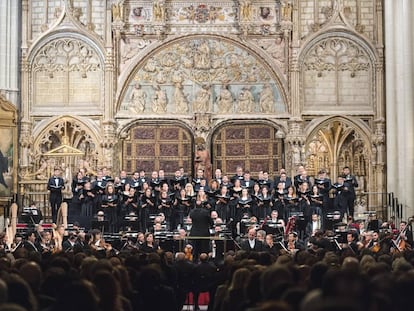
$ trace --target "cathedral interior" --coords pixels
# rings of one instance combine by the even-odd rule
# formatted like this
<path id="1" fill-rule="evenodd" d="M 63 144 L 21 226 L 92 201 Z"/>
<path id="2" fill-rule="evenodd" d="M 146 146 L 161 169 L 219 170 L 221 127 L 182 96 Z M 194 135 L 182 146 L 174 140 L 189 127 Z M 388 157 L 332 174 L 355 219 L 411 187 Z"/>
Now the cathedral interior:
<path id="1" fill-rule="evenodd" d="M 181 166 L 189 176 L 201 167 L 209 177 L 219 167 L 226 175 L 234 175 L 237 166 L 241 166 L 255 178 L 264 170 L 273 178 L 284 167 L 292 177 L 299 165 L 304 165 L 311 177 L 323 168 L 334 181 L 346 165 L 358 179 L 357 211 L 376 211 L 382 217 L 405 218 L 414 214 L 413 175 L 413 94 L 412 89 L 414 41 L 411 24 L 413 6 L 409 0 L 227 0 L 194 1 L 172 0 L 27 0 L 17 1 L 7 0 L 0 3 L 0 28 L 8 30 L 0 34 L 0 187 L 1 205 L 7 205 L 14 199 L 24 205 L 32 201 L 47 208 L 47 181 L 56 166 L 61 167 L 65 179 L 71 181 L 79 167 L 92 173 L 104 167 L 116 175 L 123 169 L 130 175 L 137 170 L 164 170 L 169 177 Z M 70 181 L 65 195 L 71 197 Z"/>

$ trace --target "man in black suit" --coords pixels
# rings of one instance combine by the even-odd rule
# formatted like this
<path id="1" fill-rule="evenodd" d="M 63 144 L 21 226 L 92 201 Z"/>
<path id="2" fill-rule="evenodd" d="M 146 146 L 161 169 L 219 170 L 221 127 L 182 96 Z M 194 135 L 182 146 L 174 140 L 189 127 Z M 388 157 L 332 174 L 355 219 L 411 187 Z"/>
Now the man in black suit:
<path id="1" fill-rule="evenodd" d="M 250 227 L 248 230 L 248 239 L 241 242 L 241 249 L 248 252 L 254 251 L 259 252 L 264 250 L 264 246 L 263 243 L 256 238 L 256 230 L 254 227 Z"/>
<path id="2" fill-rule="evenodd" d="M 210 236 L 210 229 L 213 225 L 213 221 L 210 215 L 210 212 L 205 208 L 200 206 L 193 209 L 190 213 L 190 217 L 192 221 L 192 226 L 190 232 L 190 237 L 199 237 L 206 238 Z M 199 255 L 202 253 L 209 253 L 210 249 L 210 243 L 209 239 L 194 239 L 190 241 L 193 245 L 193 259 L 198 260 Z"/>
<path id="3" fill-rule="evenodd" d="M 52 215 L 52 219 L 53 223 L 56 223 L 57 217 L 57 212 L 62 202 L 62 191 L 65 187 L 64 185 L 64 181 L 62 177 L 60 177 L 61 172 L 59 168 L 55 168 L 53 176 L 49 179 L 47 188 L 50 192 L 49 200 L 50 202 Z"/>
<path id="4" fill-rule="evenodd" d="M 36 236 L 35 231 L 31 230 L 30 229 L 27 233 L 27 239 L 28 240 L 24 241 L 23 247 L 29 252 L 35 252 L 40 253 L 41 250 L 40 250 L 36 244 Z"/>
<path id="5" fill-rule="evenodd" d="M 343 169 L 342 176 L 344 179 L 345 183 L 347 183 L 348 187 L 348 194 L 347 199 L 348 199 L 347 203 L 348 207 L 348 215 L 354 217 L 354 208 L 356 196 L 355 188 L 359 187 L 358 186 L 358 183 L 356 177 L 350 173 L 350 168 L 346 165 Z"/>
<path id="6" fill-rule="evenodd" d="M 212 303 L 215 294 L 216 286 L 216 279 L 217 267 L 208 260 L 209 258 L 206 253 L 202 253 L 199 257 L 199 264 L 196 265 L 193 272 L 193 284 L 194 306 L 194 311 L 200 310 L 198 302 L 199 298 L 199 294 L 203 292 L 209 292 L 210 302 L 209 300 L 209 305 L 210 311 L 213 305 Z"/>

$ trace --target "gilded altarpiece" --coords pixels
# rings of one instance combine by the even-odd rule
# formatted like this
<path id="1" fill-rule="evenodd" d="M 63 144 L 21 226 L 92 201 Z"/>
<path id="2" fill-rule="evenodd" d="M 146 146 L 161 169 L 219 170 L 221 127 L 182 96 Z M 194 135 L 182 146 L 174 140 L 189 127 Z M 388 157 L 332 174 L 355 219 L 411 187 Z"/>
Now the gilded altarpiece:
<path id="1" fill-rule="evenodd" d="M 0 95 L 0 205 L 2 205 L 3 201 L 6 202 L 17 193 L 17 170 L 18 166 L 17 159 L 17 112 L 13 105 L 9 102 L 6 99 L 1 93 Z"/>

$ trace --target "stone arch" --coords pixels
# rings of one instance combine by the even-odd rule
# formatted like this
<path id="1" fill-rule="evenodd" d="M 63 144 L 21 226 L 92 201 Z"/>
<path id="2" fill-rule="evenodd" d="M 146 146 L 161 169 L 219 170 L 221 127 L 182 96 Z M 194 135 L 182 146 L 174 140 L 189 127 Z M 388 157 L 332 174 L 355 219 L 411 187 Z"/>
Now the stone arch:
<path id="1" fill-rule="evenodd" d="M 287 88 L 283 83 L 281 76 L 270 62 L 263 60 L 263 55 L 259 55 L 253 48 L 226 37 L 210 35 L 189 36 L 172 39 L 162 45 L 145 49 L 145 54 L 141 53 L 136 59 L 127 76 L 121 77 L 122 87 L 117 95 L 117 101 L 116 110 L 119 116 L 130 113 L 129 108 L 135 100 L 137 107 L 142 107 L 132 112 L 139 114 L 147 114 L 170 113 L 185 115 L 193 113 L 197 110 L 204 112 L 231 114 L 241 110 L 245 113 L 261 113 L 260 98 L 268 94 L 269 102 L 275 102 L 270 108 L 272 113 L 287 114 L 288 110 Z M 216 100 L 223 98 L 220 94 L 228 86 L 228 102 Z M 154 98 L 162 98 L 161 102 L 157 103 Z M 262 90 L 270 84 L 270 90 Z M 245 110 L 244 102 L 250 103 Z M 134 93 L 134 86 L 139 90 Z"/>
<path id="2" fill-rule="evenodd" d="M 320 169 L 326 169 L 332 180 L 336 180 L 338 175 L 344 166 L 349 166 L 360 182 L 359 190 L 367 191 L 373 186 L 370 180 L 372 177 L 372 169 L 371 160 L 372 154 L 370 136 L 370 131 L 362 121 L 352 119 L 340 116 L 334 116 L 313 121 L 305 131 L 308 133 L 305 145 L 305 161 L 309 175 L 316 176 Z"/>
<path id="3" fill-rule="evenodd" d="M 22 174 L 22 179 L 44 179 L 49 177 L 51 169 L 55 166 L 62 166 L 62 162 L 71 174 L 81 165 L 86 164 L 92 175 L 96 171 L 98 164 L 99 145 L 100 141 L 98 131 L 95 125 L 82 119 L 69 116 L 59 116 L 43 122 L 36 127 L 33 131 L 34 140 L 29 155 L 29 166 Z M 62 158 L 58 155 L 62 152 Z"/>
<path id="4" fill-rule="evenodd" d="M 368 113 L 374 113 L 376 105 L 375 91 L 377 75 L 375 70 L 378 58 L 376 53 L 369 43 L 354 34 L 349 32 L 336 30 L 324 33 L 309 40 L 299 55 L 299 66 L 301 70 L 301 100 L 304 114 L 322 110 L 329 112 L 333 112 L 339 109 L 346 111 L 352 111 L 357 107 Z"/>

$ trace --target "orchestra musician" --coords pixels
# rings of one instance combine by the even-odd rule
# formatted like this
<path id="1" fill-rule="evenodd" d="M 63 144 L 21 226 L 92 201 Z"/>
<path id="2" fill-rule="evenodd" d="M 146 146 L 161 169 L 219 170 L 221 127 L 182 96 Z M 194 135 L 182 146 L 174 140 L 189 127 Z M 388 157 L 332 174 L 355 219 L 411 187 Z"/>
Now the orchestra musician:
<path id="1" fill-rule="evenodd" d="M 41 248 L 40 250 L 37 244 L 36 246 L 36 235 L 34 231 L 33 230 L 29 230 L 27 233 L 27 239 L 24 241 L 23 246 L 29 253 L 32 252 L 40 253 L 41 252 Z"/>
<path id="2" fill-rule="evenodd" d="M 358 240 L 358 234 L 356 230 L 351 230 L 347 232 L 346 239 L 346 243 L 343 243 L 342 245 L 342 249 L 344 250 L 349 249 L 353 254 L 358 255 L 361 248 L 362 249 L 363 248 L 363 244 L 359 241 Z"/>
<path id="3" fill-rule="evenodd" d="M 41 232 L 41 239 L 39 243 L 43 254 L 48 253 L 53 253 L 54 251 L 54 242 L 52 238 L 52 235 L 50 231 L 45 231 Z"/>
<path id="4" fill-rule="evenodd" d="M 256 234 L 257 236 L 256 228 L 254 227 L 249 227 L 248 229 L 247 236 L 248 238 L 242 241 L 240 245 L 242 250 L 247 251 L 245 252 L 250 252 L 254 251 L 259 252 L 264 250 L 264 247 L 263 242 L 257 239 Z"/>
<path id="5" fill-rule="evenodd" d="M 413 238 L 412 233 L 410 229 L 407 225 L 407 221 L 402 220 L 404 221 L 401 221 L 399 227 L 399 231 L 397 239 L 395 240 L 395 244 L 398 248 L 399 251 L 403 251 L 407 249 L 411 249 L 413 244 Z"/>
<path id="6" fill-rule="evenodd" d="M 8 237 L 6 233 L 7 232 L 1 232 L 0 235 L 0 254 L 4 252 L 9 252 L 10 250 L 8 241 Z"/>
<path id="7" fill-rule="evenodd" d="M 145 253 L 152 253 L 157 252 L 160 248 L 157 242 L 154 241 L 154 234 L 150 232 L 147 232 L 145 235 L 145 242 L 141 245 L 140 250 L 144 252 Z"/>
<path id="8" fill-rule="evenodd" d="M 272 224 L 279 225 L 283 228 L 283 232 L 285 232 L 285 223 L 283 219 L 281 218 L 279 218 L 279 214 L 278 210 L 274 209 L 273 209 L 270 214 L 270 218 L 267 220 L 267 224 Z"/>
<path id="9" fill-rule="evenodd" d="M 313 213 L 311 216 L 311 221 L 308 222 L 305 229 L 305 237 L 309 238 L 315 235 L 316 232 L 321 230 L 323 231 L 320 215 Z"/>
<path id="10" fill-rule="evenodd" d="M 274 243 L 274 239 L 272 234 L 267 234 L 265 238 L 264 251 L 267 252 L 276 257 L 278 255 L 281 248 L 281 247 Z"/>
<path id="11" fill-rule="evenodd" d="M 302 241 L 299 240 L 298 235 L 296 232 L 292 231 L 293 232 L 288 233 L 287 238 L 284 242 L 285 249 L 289 252 L 287 253 L 293 254 L 299 250 L 301 250 L 305 249 L 305 247 Z"/>

